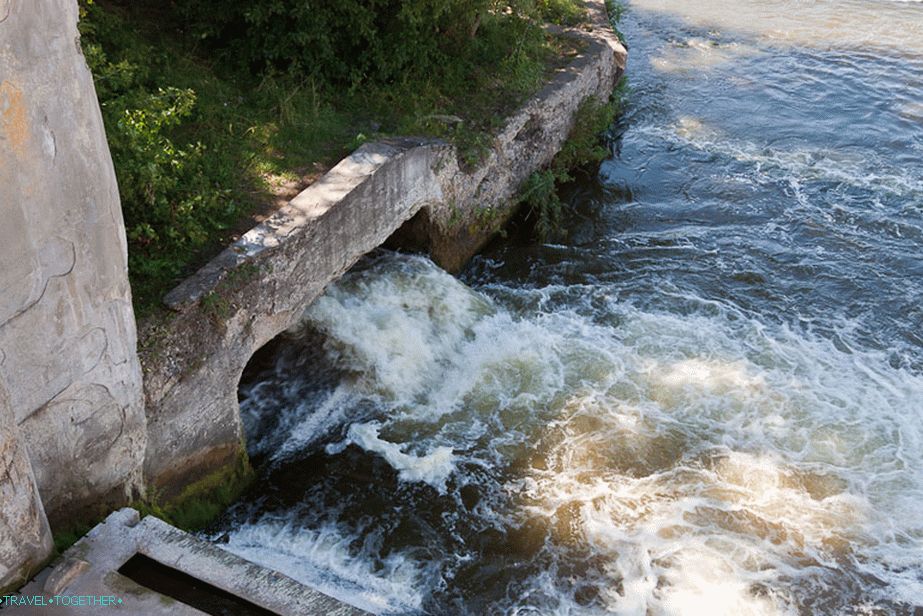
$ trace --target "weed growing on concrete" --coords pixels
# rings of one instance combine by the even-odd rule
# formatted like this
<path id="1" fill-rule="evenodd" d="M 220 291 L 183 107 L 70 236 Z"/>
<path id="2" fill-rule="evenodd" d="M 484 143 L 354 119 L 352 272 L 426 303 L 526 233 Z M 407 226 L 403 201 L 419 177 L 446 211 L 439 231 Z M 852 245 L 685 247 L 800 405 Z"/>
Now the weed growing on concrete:
<path id="1" fill-rule="evenodd" d="M 217 323 L 219 323 L 231 315 L 232 305 L 228 299 L 223 296 L 220 292 L 214 290 L 209 292 L 201 298 L 200 303 L 203 313 L 208 317 Z"/>
<path id="2" fill-rule="evenodd" d="M 147 498 L 131 505 L 143 515 L 153 515 L 180 529 L 192 532 L 203 529 L 214 520 L 249 487 L 254 477 L 253 471 L 242 445 L 241 452 L 234 462 L 227 467 L 216 471 L 194 483 L 187 485 L 177 497 L 164 501 L 157 493 L 149 494 Z"/>
<path id="3" fill-rule="evenodd" d="M 563 214 L 563 205 L 557 193 L 557 182 L 565 177 L 570 178 L 565 174 L 559 175 L 556 171 L 550 169 L 542 171 L 537 171 L 530 175 L 520 192 L 520 202 L 527 204 L 529 208 L 528 217 L 534 219 L 534 228 L 537 236 L 542 242 L 561 226 Z"/>
<path id="4" fill-rule="evenodd" d="M 95 526 L 95 522 L 91 524 L 82 524 L 71 527 L 55 533 L 53 535 L 54 552 L 55 556 L 62 554 L 73 545 Z"/>
<path id="5" fill-rule="evenodd" d="M 494 232 L 499 231 L 501 237 L 505 236 L 505 232 L 502 228 L 503 220 L 503 211 L 499 208 L 488 206 L 479 206 L 474 213 L 474 222 L 469 230 L 472 235 L 482 232 Z"/>
<path id="6" fill-rule="evenodd" d="M 624 3 L 620 0 L 606 0 L 606 7 L 610 23 L 616 35 L 622 44 L 627 48 L 627 42 L 625 36 L 618 27 L 626 9 Z"/>
<path id="7" fill-rule="evenodd" d="M 519 190 L 518 202 L 528 207 L 527 218 L 533 221 L 536 236 L 543 242 L 560 229 L 565 208 L 558 194 L 558 185 L 573 181 L 573 170 L 597 165 L 609 155 L 610 151 L 604 134 L 621 110 L 627 93 L 627 82 L 622 78 L 608 103 L 595 98 L 586 99 L 578 108 L 570 134 L 548 169 L 533 172 Z"/>

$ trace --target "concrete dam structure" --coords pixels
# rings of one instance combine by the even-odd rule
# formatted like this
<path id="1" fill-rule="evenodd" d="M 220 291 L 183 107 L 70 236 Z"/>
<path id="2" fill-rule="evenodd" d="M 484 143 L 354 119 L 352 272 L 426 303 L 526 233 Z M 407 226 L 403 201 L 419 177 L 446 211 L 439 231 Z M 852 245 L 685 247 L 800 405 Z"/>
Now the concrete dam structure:
<path id="1" fill-rule="evenodd" d="M 0 0 L 0 327 L 0 589 L 16 588 L 45 564 L 52 553 L 51 529 L 63 529 L 76 520 L 92 520 L 154 492 L 169 498 L 200 479 L 234 466 L 245 454 L 237 393 L 241 373 L 256 350 L 293 325 L 330 282 L 400 230 L 401 240 L 426 251 L 444 268 L 456 271 L 513 216 L 515 191 L 532 172 L 549 164 L 568 135 L 581 102 L 591 97 L 606 99 L 624 70 L 626 53 L 608 25 L 603 1 L 589 1 L 594 27 L 576 34 L 586 41 L 579 56 L 504 123 L 485 162 L 473 170 L 460 168 L 454 147 L 442 141 L 405 138 L 363 145 L 265 222 L 256 227 L 164 298 L 173 315 L 169 320 L 136 324 L 128 279 L 125 232 L 115 177 L 92 77 L 80 50 L 77 0 Z"/>

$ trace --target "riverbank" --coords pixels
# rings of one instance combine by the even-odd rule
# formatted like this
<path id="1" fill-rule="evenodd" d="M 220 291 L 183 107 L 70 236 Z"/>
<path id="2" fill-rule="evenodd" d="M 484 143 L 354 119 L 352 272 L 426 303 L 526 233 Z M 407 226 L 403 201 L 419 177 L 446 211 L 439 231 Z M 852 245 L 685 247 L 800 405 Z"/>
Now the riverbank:
<path id="1" fill-rule="evenodd" d="M 497 128 L 479 165 L 469 166 L 455 143 L 434 138 L 396 139 L 365 143 L 267 220 L 250 231 L 167 297 L 170 308 L 142 320 L 139 345 L 126 265 L 126 232 L 118 197 L 133 189 L 116 179 L 102 121 L 113 107 L 100 111 L 87 63 L 94 51 L 76 46 L 78 3 L 70 0 L 43 0 L 30 10 L 14 5 L 0 27 L 10 53 L 0 57 L 9 70 L 0 90 L 7 109 L 1 128 L 16 147 L 9 153 L 3 203 L 16 231 L 5 245 L 11 268 L 5 284 L 14 290 L 0 316 L 0 419 L 14 427 L 3 434 L 0 456 L 19 473 L 0 485 L 24 496 L 7 504 L 21 533 L 35 533 L 31 546 L 15 540 L 16 534 L 0 537 L 0 549 L 14 568 L 0 572 L 3 586 L 15 584 L 51 555 L 51 531 L 62 548 L 75 526 L 127 504 L 175 520 L 197 520 L 219 509 L 249 474 L 237 398 L 239 377 L 254 351 L 296 322 L 325 286 L 410 220 L 444 263 L 462 262 L 486 243 L 519 205 L 516 193 L 529 175 L 549 165 L 568 137 L 588 99 L 603 107 L 624 67 L 625 53 L 612 31 L 601 0 L 588 3 L 594 25 L 558 32 L 577 41 L 581 51 Z M 159 131 L 181 117 L 189 99 L 179 91 L 155 95 L 156 113 L 123 108 L 116 126 L 133 125 L 133 146 L 177 154 L 181 162 L 192 160 Z M 163 181 L 162 168 L 141 165 Z"/>
<path id="2" fill-rule="evenodd" d="M 81 40 L 88 63 L 94 74 L 118 177 L 129 245 L 130 275 L 136 312 L 141 316 L 158 311 L 163 294 L 256 224 L 265 220 L 362 143 L 390 137 L 423 136 L 445 139 L 455 145 L 460 164 L 471 169 L 484 160 L 493 138 L 508 116 L 581 52 L 579 40 L 562 34 L 561 27 L 586 27 L 588 16 L 578 0 L 526 3 L 508 15 L 484 14 L 466 42 L 454 44 L 456 54 L 430 69 L 409 67 L 397 78 L 377 79 L 375 75 L 354 76 L 342 83 L 327 74 L 241 65 L 233 50 L 252 44 L 226 32 L 220 37 L 179 8 L 196 2 L 175 4 L 86 0 L 81 2 Z M 421 53 L 410 39 L 391 53 Z M 278 25 L 274 44 L 279 44 L 293 26 Z M 254 23 L 254 37 L 270 27 Z M 557 28 L 543 28 L 541 21 L 557 23 Z"/>

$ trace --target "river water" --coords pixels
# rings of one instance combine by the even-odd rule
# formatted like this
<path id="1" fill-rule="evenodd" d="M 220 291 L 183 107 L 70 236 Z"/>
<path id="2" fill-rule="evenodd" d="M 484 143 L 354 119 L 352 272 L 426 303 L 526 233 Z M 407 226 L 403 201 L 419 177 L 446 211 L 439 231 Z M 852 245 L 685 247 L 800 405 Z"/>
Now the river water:
<path id="1" fill-rule="evenodd" d="M 366 261 L 329 290 L 306 314 L 304 326 L 268 348 L 242 382 L 241 395 L 251 454 L 261 470 L 257 489 L 232 508 L 210 535 L 225 547 L 377 614 L 923 614 L 923 4 L 883 0 L 687 2 L 683 0 L 633 0 L 621 26 L 630 44 L 628 108 L 612 131 L 614 157 L 564 192 L 571 207 L 566 239 L 540 245 L 517 237 L 493 246 L 456 279 L 421 257 L 383 253 Z"/>

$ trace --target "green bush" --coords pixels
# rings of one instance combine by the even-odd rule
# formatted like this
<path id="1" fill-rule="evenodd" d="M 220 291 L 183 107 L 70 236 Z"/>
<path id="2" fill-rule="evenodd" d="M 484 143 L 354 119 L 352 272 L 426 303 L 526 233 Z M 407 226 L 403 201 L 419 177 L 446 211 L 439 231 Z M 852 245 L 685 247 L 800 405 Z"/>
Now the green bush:
<path id="1" fill-rule="evenodd" d="M 88 64 L 94 76 L 116 172 L 129 244 L 129 267 L 134 284 L 132 289 L 141 303 L 156 301 L 165 280 L 171 281 L 181 274 L 189 255 L 202 248 L 215 230 L 225 227 L 237 214 L 237 205 L 229 197 L 229 189 L 215 185 L 216 170 L 203 143 L 183 138 L 185 124 L 195 119 L 197 98 L 192 89 L 160 84 L 157 76 L 165 59 L 154 48 L 141 44 L 123 30 L 123 24 L 90 0 L 81 3 L 81 43 Z"/>
<path id="2" fill-rule="evenodd" d="M 192 115 L 196 100 L 195 94 L 191 89 L 159 88 L 128 108 L 122 109 L 110 135 L 110 146 L 119 163 L 117 169 L 128 238 L 136 248 L 130 265 L 135 271 L 157 276 L 162 274 L 173 276 L 179 274 L 179 264 L 169 257 L 174 253 L 203 246 L 208 240 L 209 234 L 234 212 L 234 203 L 227 199 L 227 192 L 210 185 L 206 163 L 206 148 L 199 142 L 178 145 L 170 136 L 172 130 L 178 127 Z M 158 253 L 164 253 L 165 258 L 158 258 Z"/>
<path id="3" fill-rule="evenodd" d="M 245 64 L 248 69 L 260 73 L 282 72 L 332 85 L 387 84 L 433 73 L 442 74 L 456 66 L 479 60 L 478 56 L 495 48 L 484 34 L 499 25 L 507 36 L 503 51 L 516 53 L 524 35 L 535 36 L 540 29 L 534 19 L 551 16 L 557 20 L 573 19 L 579 11 L 577 0 L 342 0 L 335 2 L 322 2 L 307 0 L 178 0 L 178 6 L 199 40 L 231 61 Z M 499 60 L 510 55 L 505 53 L 494 58 Z"/>

